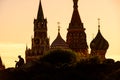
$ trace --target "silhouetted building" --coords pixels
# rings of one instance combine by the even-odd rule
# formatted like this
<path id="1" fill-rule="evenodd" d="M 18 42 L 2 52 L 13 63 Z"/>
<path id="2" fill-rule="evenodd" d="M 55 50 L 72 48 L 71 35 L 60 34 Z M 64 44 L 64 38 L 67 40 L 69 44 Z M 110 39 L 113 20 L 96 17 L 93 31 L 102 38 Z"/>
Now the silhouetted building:
<path id="1" fill-rule="evenodd" d="M 42 10 L 41 0 L 40 0 L 38 12 L 37 17 L 37 19 L 34 19 L 34 38 L 32 38 L 32 48 L 30 49 L 26 48 L 25 56 L 26 60 L 26 62 L 28 62 L 32 60 L 34 60 L 38 58 L 44 54 L 45 52 L 49 50 L 49 38 L 47 36 L 47 19 L 44 18 L 43 9 Z"/>
<path id="2" fill-rule="evenodd" d="M 107 50 L 109 46 L 109 42 L 108 44 L 107 40 L 105 40 L 105 39 L 102 35 L 100 31 L 100 23 L 98 18 L 98 32 L 95 38 L 92 40 L 90 44 L 91 52 L 90 54 L 93 56 L 97 56 L 102 60 L 106 59 L 105 58 L 105 55 Z"/>
<path id="3" fill-rule="evenodd" d="M 71 21 L 69 25 L 67 36 L 67 43 L 69 46 L 69 48 L 76 52 L 81 54 L 86 55 L 88 54 L 88 48 L 86 40 L 86 36 L 85 29 L 83 26 L 83 24 L 80 17 L 78 10 L 78 4 L 77 6 L 78 0 L 73 0 L 74 4 L 73 8 L 74 8 L 72 16 Z"/>
<path id="4" fill-rule="evenodd" d="M 1 56 L 0 59 L 0 70 L 4 70 L 5 68 L 5 66 L 2 61 Z"/>
<path id="5" fill-rule="evenodd" d="M 85 57 L 89 55 L 87 42 L 86 40 L 86 36 L 85 29 L 83 25 L 82 21 L 79 14 L 78 7 L 78 0 L 73 0 L 74 5 L 73 8 L 73 12 L 72 16 L 71 21 L 67 30 L 68 30 L 66 38 L 66 41 L 61 37 L 60 32 L 60 26 L 57 27 L 59 27 L 58 30 L 58 34 L 56 38 L 52 43 L 50 47 L 49 42 L 49 38 L 47 36 L 47 19 L 44 19 L 43 8 L 42 10 L 41 0 L 40 0 L 38 12 L 37 17 L 38 18 L 34 20 L 34 37 L 32 39 L 32 45 L 31 49 L 26 47 L 25 58 L 26 58 L 26 62 L 32 61 L 37 59 L 38 58 L 42 56 L 48 51 L 52 49 L 56 49 L 60 48 L 65 49 L 70 49 L 77 53 L 79 55 L 77 56 L 83 57 L 81 56 Z M 105 54 L 107 50 L 109 45 L 108 44 L 108 43 L 103 37 L 101 34 L 100 29 L 100 25 L 97 26 L 99 27 L 97 36 L 94 38 L 90 45 L 91 49 L 91 50 L 90 54 L 94 56 L 94 55 L 98 55 L 103 61 L 105 58 Z"/>

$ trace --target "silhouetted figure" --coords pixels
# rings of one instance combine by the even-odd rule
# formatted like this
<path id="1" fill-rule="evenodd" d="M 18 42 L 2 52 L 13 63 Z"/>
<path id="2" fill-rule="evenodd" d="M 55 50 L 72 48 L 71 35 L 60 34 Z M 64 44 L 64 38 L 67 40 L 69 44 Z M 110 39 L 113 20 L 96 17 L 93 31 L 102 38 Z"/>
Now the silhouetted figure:
<path id="1" fill-rule="evenodd" d="M 16 63 L 15 67 L 17 68 L 22 66 L 24 64 L 24 60 L 19 54 L 18 59 L 19 57 L 19 61 L 15 61 Z"/>

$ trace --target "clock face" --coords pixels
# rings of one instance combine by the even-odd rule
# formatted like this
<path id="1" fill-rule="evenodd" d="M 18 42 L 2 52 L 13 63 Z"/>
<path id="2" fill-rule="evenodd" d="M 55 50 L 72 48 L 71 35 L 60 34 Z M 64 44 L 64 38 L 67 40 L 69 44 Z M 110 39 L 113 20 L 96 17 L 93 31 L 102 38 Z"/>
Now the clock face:
<path id="1" fill-rule="evenodd" d="M 34 44 L 39 44 L 40 40 L 39 42 L 39 39 L 36 38 L 34 42 L 36 43 Z"/>

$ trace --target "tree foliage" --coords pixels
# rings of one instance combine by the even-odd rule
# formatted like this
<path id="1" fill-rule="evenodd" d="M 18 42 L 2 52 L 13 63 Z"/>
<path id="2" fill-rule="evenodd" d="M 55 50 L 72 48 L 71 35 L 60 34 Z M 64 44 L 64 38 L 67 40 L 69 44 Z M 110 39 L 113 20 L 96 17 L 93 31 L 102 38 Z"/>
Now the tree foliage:
<path id="1" fill-rule="evenodd" d="M 75 56 L 74 52 L 66 50 L 54 50 L 47 53 L 47 54 L 40 59 L 36 61 L 25 64 L 22 68 L 11 68 L 5 69 L 5 70 L 0 72 L 0 80 L 120 80 L 119 73 L 120 75 L 120 61 L 115 62 L 113 59 L 107 59 L 102 63 L 100 63 L 100 61 L 98 57 L 94 56 L 91 57 L 91 56 L 76 63 L 76 54 Z M 75 63 L 77 64 L 74 64 Z"/>
<path id="2" fill-rule="evenodd" d="M 56 65 L 65 64 L 74 64 L 72 63 L 76 62 L 76 57 L 75 53 L 69 50 L 68 50 L 56 49 L 58 50 L 54 50 L 47 52 L 49 53 L 45 53 L 47 54 L 40 59 L 41 62 L 45 62 Z"/>

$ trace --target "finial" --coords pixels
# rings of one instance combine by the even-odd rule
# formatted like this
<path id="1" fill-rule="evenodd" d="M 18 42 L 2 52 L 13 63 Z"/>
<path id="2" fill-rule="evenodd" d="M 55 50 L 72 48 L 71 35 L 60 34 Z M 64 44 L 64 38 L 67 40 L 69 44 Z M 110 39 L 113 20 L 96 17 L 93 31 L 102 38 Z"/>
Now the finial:
<path id="1" fill-rule="evenodd" d="M 41 3 L 41 0 L 38 1 Z"/>
<path id="2" fill-rule="evenodd" d="M 57 22 L 58 26 L 58 32 L 60 32 L 60 22 Z"/>
<path id="3" fill-rule="evenodd" d="M 98 18 L 98 30 L 100 30 L 100 18 Z"/>
<path id="4" fill-rule="evenodd" d="M 78 9 L 76 8 L 78 8 L 77 2 L 78 4 L 78 0 L 73 0 L 74 4 L 74 8 Z"/>

